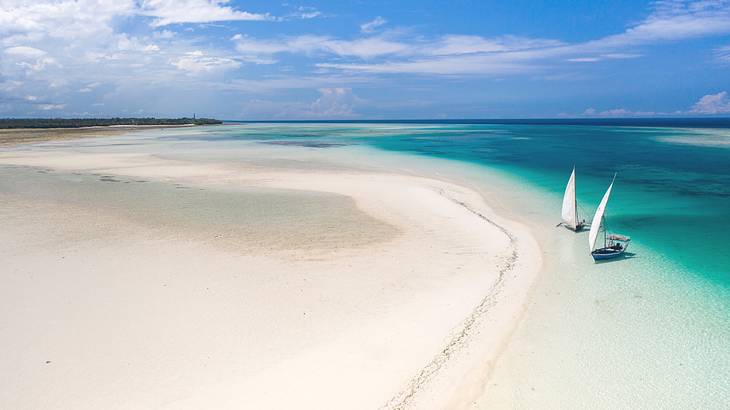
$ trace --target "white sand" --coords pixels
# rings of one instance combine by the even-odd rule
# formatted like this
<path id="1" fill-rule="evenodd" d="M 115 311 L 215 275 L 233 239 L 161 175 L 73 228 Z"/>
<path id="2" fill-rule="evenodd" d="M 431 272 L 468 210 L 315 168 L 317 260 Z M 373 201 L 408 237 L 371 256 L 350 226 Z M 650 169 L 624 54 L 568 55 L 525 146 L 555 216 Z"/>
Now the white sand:
<path id="1" fill-rule="evenodd" d="M 326 224 L 332 227 L 302 245 L 290 232 L 278 239 L 282 246 L 263 246 L 253 237 L 223 240 L 192 224 L 160 223 L 154 215 L 182 205 L 173 200 L 136 211 L 134 198 L 116 207 L 95 198 L 64 198 L 64 192 L 46 196 L 28 193 L 21 185 L 0 192 L 0 332 L 3 353 L 0 357 L 0 408 L 138 409 L 143 408 L 201 409 L 456 408 L 467 406 L 479 393 L 491 367 L 521 317 L 528 292 L 541 263 L 539 249 L 525 227 L 494 214 L 476 192 L 449 182 L 395 173 L 333 170 L 311 164 L 303 169 L 225 162 L 172 160 L 132 153 L 74 152 L 60 149 L 0 151 L 0 165 L 33 166 L 51 171 L 38 177 L 47 181 L 79 173 L 79 178 L 104 174 L 135 184 L 139 178 L 237 196 L 261 189 L 292 194 L 291 202 L 312 201 L 310 193 L 327 193 L 315 201 L 338 210 Z M 220 214 L 235 213 L 245 219 L 248 209 L 226 209 Z M 332 236 L 339 226 L 346 226 L 347 236 Z M 272 232 L 280 228 L 287 220 L 272 220 Z M 291 211 L 290 223 L 308 216 Z M 82 182 L 92 192 L 98 183 Z M 4 172 L 29 172 L 25 167 Z"/>

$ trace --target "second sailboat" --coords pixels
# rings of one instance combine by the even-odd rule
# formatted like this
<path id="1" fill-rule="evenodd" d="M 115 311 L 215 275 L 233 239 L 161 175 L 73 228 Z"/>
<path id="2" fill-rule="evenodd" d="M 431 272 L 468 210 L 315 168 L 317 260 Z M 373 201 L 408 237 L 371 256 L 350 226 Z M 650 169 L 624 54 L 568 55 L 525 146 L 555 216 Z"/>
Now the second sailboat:
<path id="1" fill-rule="evenodd" d="M 576 232 L 580 232 L 585 226 L 585 220 L 579 221 L 576 196 L 576 172 L 574 167 L 565 190 L 563 201 L 561 214 L 563 222 L 560 224 Z"/>

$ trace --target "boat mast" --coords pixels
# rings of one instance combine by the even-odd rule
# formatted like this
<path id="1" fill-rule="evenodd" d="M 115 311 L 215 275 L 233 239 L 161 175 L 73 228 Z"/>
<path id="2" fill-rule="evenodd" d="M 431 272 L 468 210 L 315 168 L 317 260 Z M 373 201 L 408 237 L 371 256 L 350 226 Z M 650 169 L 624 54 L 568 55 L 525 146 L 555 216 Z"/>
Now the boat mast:
<path id="1" fill-rule="evenodd" d="M 573 197 L 574 205 L 575 225 L 574 229 L 578 230 L 577 229 L 579 223 L 577 207 L 577 179 L 578 178 L 574 179 L 574 188 Z M 575 166 L 574 164 L 573 173 L 575 173 Z"/>
<path id="2" fill-rule="evenodd" d="M 562 203 L 561 215 L 564 225 L 574 231 L 577 227 L 578 223 L 577 218 L 577 205 L 575 183 L 575 166 L 574 166 L 567 184 L 565 190 Z"/>
<path id="3" fill-rule="evenodd" d="M 611 192 L 615 180 L 615 176 L 602 198 L 592 220 L 588 238 L 589 252 L 593 251 L 598 235 L 601 229 L 604 228 L 604 248 L 607 241 L 607 235 L 604 224 L 605 223 L 604 214 Z"/>
<path id="4" fill-rule="evenodd" d="M 607 228 L 605 222 L 605 212 L 604 215 L 602 217 L 602 225 L 604 233 L 604 248 L 608 246 L 607 233 Z M 615 181 L 617 174 L 617 172 L 615 172 L 611 184 L 611 187 Z"/>

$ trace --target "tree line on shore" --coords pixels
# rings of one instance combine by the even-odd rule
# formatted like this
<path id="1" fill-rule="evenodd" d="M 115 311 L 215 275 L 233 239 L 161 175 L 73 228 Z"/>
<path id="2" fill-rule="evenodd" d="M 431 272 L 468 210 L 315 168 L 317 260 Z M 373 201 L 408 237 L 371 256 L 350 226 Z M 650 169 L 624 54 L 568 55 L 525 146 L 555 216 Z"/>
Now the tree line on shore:
<path id="1" fill-rule="evenodd" d="M 191 118 L 187 117 L 177 118 L 117 118 L 79 118 L 75 119 L 69 118 L 12 118 L 0 119 L 0 129 L 27 128 L 73 128 L 97 126 L 145 125 L 185 125 L 189 124 L 200 125 L 221 124 L 223 121 L 207 118 Z"/>

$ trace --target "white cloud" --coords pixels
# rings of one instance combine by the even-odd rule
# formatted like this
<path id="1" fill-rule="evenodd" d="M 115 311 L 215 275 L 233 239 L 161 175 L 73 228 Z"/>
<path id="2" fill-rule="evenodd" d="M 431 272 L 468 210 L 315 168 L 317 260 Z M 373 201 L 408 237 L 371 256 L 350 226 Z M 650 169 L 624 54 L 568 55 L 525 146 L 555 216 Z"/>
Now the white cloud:
<path id="1" fill-rule="evenodd" d="M 643 56 L 642 54 L 634 53 L 618 53 L 606 53 L 594 56 L 584 56 L 568 58 L 566 61 L 572 62 L 585 63 L 589 63 L 598 62 L 606 60 L 622 60 L 638 58 Z"/>
<path id="2" fill-rule="evenodd" d="M 271 40 L 262 40 L 238 34 L 232 37 L 238 51 L 247 56 L 264 55 L 271 55 L 281 53 L 303 54 L 310 55 L 316 53 L 332 54 L 347 57 L 370 58 L 404 52 L 409 49 L 409 45 L 381 37 L 369 37 L 352 40 L 342 40 L 324 36 L 305 35 L 294 37 L 287 37 Z"/>
<path id="3" fill-rule="evenodd" d="M 14 56 L 23 57 L 36 58 L 41 57 L 47 54 L 45 51 L 36 48 L 24 46 L 16 46 L 12 47 L 7 47 L 4 51 L 7 55 Z"/>
<path id="4" fill-rule="evenodd" d="M 326 39 L 325 37 L 315 36 L 301 36 L 293 38 L 278 40 L 262 40 L 240 34 L 236 34 L 230 39 L 235 42 L 235 47 L 238 51 L 247 55 L 268 55 L 287 52 L 302 53 L 309 53 L 319 48 L 318 44 Z"/>
<path id="5" fill-rule="evenodd" d="M 352 92 L 351 88 L 338 87 L 333 88 L 322 88 L 318 89 L 320 96 L 311 105 L 310 112 L 311 116 L 326 118 L 336 118 L 349 117 L 353 116 L 353 108 L 358 99 Z"/>
<path id="6" fill-rule="evenodd" d="M 720 47 L 714 50 L 715 58 L 719 61 L 723 63 L 730 63 L 730 45 Z"/>
<path id="7" fill-rule="evenodd" d="M 270 57 L 265 56 L 249 55 L 241 55 L 236 58 L 241 61 L 258 65 L 270 65 L 278 63 L 278 60 Z"/>
<path id="8" fill-rule="evenodd" d="M 259 39 L 244 35 L 237 34 L 230 39 L 236 44 L 236 49 L 245 56 L 256 56 L 286 53 L 314 56 L 319 54 L 366 59 L 388 56 L 413 57 L 455 56 L 524 51 L 559 46 L 560 41 L 544 39 L 533 39 L 511 36 L 505 36 L 493 39 L 489 39 L 479 36 L 447 35 L 431 40 L 397 39 L 384 35 L 368 36 L 349 40 L 332 38 L 328 36 L 305 35 L 272 39 Z M 340 66 L 345 67 L 349 64 L 330 65 L 334 67 Z M 369 70 L 364 71 L 381 71 L 377 69 Z M 327 63 L 318 66 L 327 67 Z"/>
<path id="9" fill-rule="evenodd" d="M 46 52 L 37 48 L 25 46 L 13 46 L 5 49 L 4 53 L 6 56 L 5 62 L 12 64 L 25 70 L 29 70 L 33 72 L 44 70 L 47 66 L 59 66 L 58 62 L 52 57 L 48 56 Z"/>
<path id="10" fill-rule="evenodd" d="M 361 32 L 366 33 L 373 33 L 377 29 L 387 23 L 387 20 L 386 20 L 380 16 L 377 16 L 376 18 L 370 21 L 365 23 L 360 26 Z"/>
<path id="11" fill-rule="evenodd" d="M 380 61 L 368 64 L 348 62 L 325 62 L 317 65 L 322 68 L 373 73 L 456 74 L 503 74 L 520 73 L 539 69 L 541 64 L 560 57 L 570 62 L 596 62 L 607 59 L 620 59 L 639 58 L 641 54 L 633 52 L 632 48 L 662 42 L 730 33 L 730 0 L 670 1 L 655 2 L 648 17 L 622 33 L 582 43 L 563 44 L 556 40 L 510 37 L 486 38 L 478 36 L 446 35 L 432 41 L 400 41 L 408 46 L 399 55 L 407 58 L 396 61 Z"/>
<path id="12" fill-rule="evenodd" d="M 109 22 L 116 16 L 127 16 L 133 13 L 135 4 L 133 0 L 67 0 L 47 1 L 3 0 L 0 4 L 0 33 L 12 33 L 24 35 L 31 37 L 42 35 L 69 39 L 85 37 L 92 33 L 109 32 Z"/>
<path id="13" fill-rule="evenodd" d="M 601 54 L 600 58 L 613 59 L 632 59 L 641 57 L 644 55 L 637 53 L 609 53 L 605 54 Z"/>
<path id="14" fill-rule="evenodd" d="M 323 15 L 323 13 L 313 7 L 300 6 L 293 12 L 287 15 L 288 19 L 294 18 L 295 19 L 311 19 L 319 17 Z"/>
<path id="15" fill-rule="evenodd" d="M 555 77 L 566 72 L 575 73 L 588 67 L 577 62 L 618 61 L 640 57 L 653 44 L 703 36 L 730 34 L 730 0 L 666 1 L 654 3 L 644 20 L 617 34 L 586 42 L 569 44 L 553 39 L 506 36 L 489 37 L 459 34 L 420 35 L 413 29 L 384 30 L 386 22 L 381 16 L 361 25 L 361 33 L 347 38 L 321 34 L 309 34 L 263 38 L 235 35 L 232 44 L 218 45 L 219 32 L 196 26 L 177 28 L 174 24 L 226 21 L 279 21 L 320 17 L 323 13 L 313 8 L 290 8 L 291 13 L 278 17 L 261 10 L 254 11 L 225 0 L 0 0 L 0 90 L 15 101 L 22 101 L 25 96 L 46 95 L 59 100 L 65 94 L 88 105 L 88 97 L 78 98 L 77 94 L 95 90 L 89 83 L 103 83 L 108 108 L 116 104 L 110 96 L 127 89 L 130 101 L 161 98 L 162 92 L 152 97 L 153 90 L 208 92 L 233 91 L 273 94 L 289 88 L 318 90 L 347 90 L 355 84 L 392 80 L 382 75 L 394 73 L 457 76 L 488 76 L 499 78 L 522 73 L 550 74 Z M 317 91 L 320 108 L 329 100 L 353 98 L 353 92 Z M 730 63 L 730 45 L 714 50 L 716 60 Z M 260 67 L 231 73 L 245 64 L 278 65 L 268 68 Z M 598 111 L 598 115 L 624 115 L 618 109 Z M 289 59 L 288 53 L 311 59 L 302 65 L 302 58 Z M 314 111 L 308 102 L 298 112 Z M 62 100 L 75 110 L 74 100 Z M 127 27 L 134 27 L 133 34 L 122 32 Z M 39 100 L 24 106 L 30 107 L 46 100 Z"/>
<path id="16" fill-rule="evenodd" d="M 730 100 L 726 91 L 722 91 L 715 94 L 709 94 L 702 97 L 694 104 L 689 113 L 702 114 L 725 114 L 730 113 Z"/>
<path id="17" fill-rule="evenodd" d="M 367 38 L 352 40 L 329 40 L 324 43 L 324 49 L 337 55 L 344 56 L 353 56 L 363 58 L 369 58 L 391 54 L 401 53 L 407 51 L 410 47 L 406 44 L 393 41 L 380 37 L 369 37 Z"/>
<path id="18" fill-rule="evenodd" d="M 273 21 L 274 17 L 267 13 L 254 13 L 237 10 L 230 6 L 226 6 L 227 0 L 143 0 L 137 12 L 138 14 L 153 17 L 152 26 L 159 27 L 172 24 L 189 23 L 201 23 L 227 21 Z"/>
<path id="19" fill-rule="evenodd" d="M 110 32 L 110 21 L 118 17 L 143 16 L 152 17 L 151 26 L 161 27 L 173 24 L 218 22 L 227 21 L 279 21 L 284 20 L 265 13 L 251 12 L 237 9 L 229 5 L 229 0 L 39 0 L 35 1 L 19 0 L 3 0 L 0 4 L 0 33 L 41 33 L 67 39 L 83 37 L 95 32 Z M 310 19 L 321 14 L 316 9 L 301 7 L 291 14 L 290 18 Z M 157 34 L 165 38 L 170 38 L 174 33 L 166 29 Z"/>
<path id="20" fill-rule="evenodd" d="M 476 55 L 434 59 L 424 59 L 401 62 L 387 62 L 376 64 L 350 63 L 320 63 L 316 66 L 323 69 L 334 69 L 349 72 L 359 72 L 379 74 L 392 74 L 396 73 L 407 74 L 456 75 L 460 74 L 483 75 L 498 75 L 522 73 L 537 70 L 537 66 L 531 66 L 503 60 L 489 56 Z"/>
<path id="21" fill-rule="evenodd" d="M 600 59 L 596 57 L 578 57 L 574 58 L 571 58 L 566 61 L 575 62 L 596 62 L 600 61 Z"/>
<path id="22" fill-rule="evenodd" d="M 600 111 L 593 108 L 588 108 L 583 111 L 582 116 L 595 118 L 602 117 L 604 118 L 609 117 L 617 118 L 636 117 L 646 117 L 655 116 L 663 113 L 658 113 L 650 111 L 634 111 L 623 108 L 617 108 L 605 110 Z"/>
<path id="23" fill-rule="evenodd" d="M 621 117 L 630 116 L 634 114 L 630 111 L 623 108 L 614 108 L 616 109 L 611 109 L 603 111 L 599 113 L 600 116 L 617 117 Z"/>
<path id="24" fill-rule="evenodd" d="M 594 56 L 587 56 L 568 58 L 567 61 L 572 62 L 586 63 L 590 63 L 602 61 L 607 60 L 621 60 L 632 59 L 642 57 L 642 54 L 634 53 L 607 53 Z"/>
<path id="25" fill-rule="evenodd" d="M 460 74 L 502 75 L 534 71 L 540 68 L 538 61 L 557 54 L 556 50 L 563 48 L 559 41 L 546 39 L 533 39 L 510 36 L 505 36 L 491 39 L 478 36 L 446 35 L 434 39 L 386 40 L 390 48 L 380 48 L 383 55 L 388 54 L 402 58 L 372 63 L 348 62 L 322 63 L 316 64 L 319 68 L 374 73 L 394 73 L 439 74 L 447 75 Z M 375 52 L 368 57 L 379 56 Z M 357 43 L 351 40 L 350 46 Z"/>
<path id="26" fill-rule="evenodd" d="M 40 95 L 51 90 L 56 97 L 69 96 L 68 106 L 89 104 L 87 99 L 73 99 L 79 95 L 92 92 L 97 84 L 106 83 L 105 92 L 112 94 L 124 90 L 176 89 L 202 87 L 200 82 L 213 81 L 214 74 L 239 67 L 242 63 L 233 56 L 234 51 L 208 46 L 204 55 L 191 54 L 200 48 L 200 38 L 166 29 L 157 30 L 136 24 L 135 34 L 127 34 L 120 23 L 130 19 L 135 23 L 149 22 L 139 17 L 142 4 L 136 0 L 0 0 L 0 88 L 6 97 L 22 102 L 25 95 Z M 15 110 L 21 113 L 25 110 L 58 110 L 58 103 L 48 105 L 16 104 Z M 139 97 L 147 91 L 128 91 L 142 100 L 148 97 Z M 35 101 L 40 104 L 46 101 Z"/>
<path id="27" fill-rule="evenodd" d="M 88 84 L 82 88 L 77 91 L 80 93 L 87 93 L 91 92 L 99 86 L 102 84 L 99 82 L 94 82 Z"/>
<path id="28" fill-rule="evenodd" d="M 356 107 L 365 101 L 355 95 L 350 87 L 325 87 L 317 89 L 318 97 L 312 102 L 300 101 L 276 101 L 256 99 L 248 101 L 243 104 L 243 109 L 241 116 L 245 118 L 275 118 L 298 119 L 344 119 L 357 117 Z"/>
<path id="29" fill-rule="evenodd" d="M 37 108 L 44 111 L 59 110 L 63 109 L 67 105 L 63 104 L 52 104 L 49 103 L 45 104 L 36 104 L 36 108 Z"/>
<path id="30" fill-rule="evenodd" d="M 714 34 L 730 33 L 730 1 L 724 0 L 711 0 L 685 1 L 670 0 L 654 2 L 654 10 L 651 15 L 639 24 L 629 29 L 625 33 L 610 37 L 606 40 L 622 43 L 642 43 L 663 40 L 675 40 L 691 38 Z"/>
<path id="31" fill-rule="evenodd" d="M 172 31 L 164 29 L 165 30 L 157 31 L 153 32 L 153 38 L 160 39 L 171 39 L 175 37 L 176 33 Z"/>
<path id="32" fill-rule="evenodd" d="M 232 59 L 207 55 L 203 52 L 197 49 L 196 51 L 188 52 L 183 56 L 170 62 L 179 69 L 192 73 L 210 72 L 223 70 L 240 67 L 240 63 Z"/>
<path id="33" fill-rule="evenodd" d="M 562 44 L 560 41 L 547 39 L 537 39 L 514 36 L 503 36 L 492 38 L 470 35 L 445 35 L 430 43 L 421 45 L 424 54 L 438 55 L 455 55 L 481 53 L 488 53 L 505 52 L 556 47 Z"/>
<path id="34" fill-rule="evenodd" d="M 654 116 L 678 116 L 697 115 L 707 115 L 726 114 L 730 113 L 730 99 L 726 91 L 722 91 L 715 94 L 709 94 L 702 97 L 688 110 L 680 110 L 672 112 L 634 111 L 623 108 L 617 108 L 600 111 L 593 108 L 588 108 L 580 115 L 587 117 L 631 117 Z"/>

